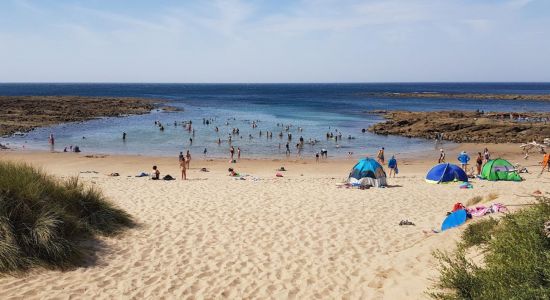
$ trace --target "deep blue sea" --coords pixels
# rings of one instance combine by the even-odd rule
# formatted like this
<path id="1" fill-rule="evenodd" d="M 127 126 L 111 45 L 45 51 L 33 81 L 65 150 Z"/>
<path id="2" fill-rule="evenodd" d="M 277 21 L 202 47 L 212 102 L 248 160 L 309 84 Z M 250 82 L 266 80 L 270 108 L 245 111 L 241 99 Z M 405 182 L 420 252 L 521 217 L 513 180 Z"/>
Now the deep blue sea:
<path id="1" fill-rule="evenodd" d="M 208 157 L 227 157 L 229 147 L 229 137 L 233 128 L 239 128 L 239 135 L 232 135 L 231 145 L 241 148 L 243 157 L 283 157 L 289 133 L 293 134 L 290 143 L 291 155 L 296 156 L 300 135 L 305 141 L 316 140 L 314 145 L 306 144 L 301 154 L 306 157 L 311 157 L 323 148 L 327 149 L 330 156 L 347 156 L 350 151 L 354 156 L 373 155 L 379 147 L 385 147 L 388 155 L 422 151 L 434 148 L 433 141 L 362 133 L 362 129 L 382 120 L 379 116 L 364 112 L 375 110 L 396 110 L 429 111 L 456 109 L 461 110 L 512 111 L 550 111 L 550 103 L 533 101 L 432 99 L 375 97 L 368 93 L 389 92 L 401 93 L 414 92 L 492 93 L 550 94 L 550 83 L 389 83 L 355 84 L 91 84 L 0 84 L 0 95 L 62 95 L 143 97 L 172 100 L 170 105 L 184 108 L 182 112 L 169 113 L 154 111 L 150 114 L 120 118 L 104 118 L 81 123 L 75 123 L 37 129 L 21 137 L 0 138 L 0 142 L 29 149 L 49 149 L 48 137 L 51 132 L 56 136 L 55 151 L 63 151 L 64 146 L 77 145 L 85 153 L 161 155 L 172 156 L 189 148 L 194 156 L 202 156 L 206 147 Z M 193 121 L 194 136 L 180 125 L 185 121 Z M 342 140 L 326 139 L 326 133 L 342 136 Z M 166 130 L 160 132 L 154 121 L 160 121 Z M 203 118 L 212 119 L 214 124 L 204 125 Z M 266 138 L 266 131 L 273 131 L 273 139 Z M 127 133 L 127 141 L 122 141 L 122 131 Z M 288 132 L 279 125 L 290 126 Z M 257 128 L 251 126 L 252 121 L 257 121 Z M 278 138 L 281 131 L 284 137 Z"/>

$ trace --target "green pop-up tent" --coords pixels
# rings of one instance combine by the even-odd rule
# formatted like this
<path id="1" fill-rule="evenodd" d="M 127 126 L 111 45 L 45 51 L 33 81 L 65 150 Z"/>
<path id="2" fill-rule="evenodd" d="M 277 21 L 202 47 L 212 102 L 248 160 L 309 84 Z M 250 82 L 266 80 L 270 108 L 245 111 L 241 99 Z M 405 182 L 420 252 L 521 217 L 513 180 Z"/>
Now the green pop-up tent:
<path id="1" fill-rule="evenodd" d="M 499 158 L 492 160 L 490 160 L 484 164 L 481 174 L 481 178 L 492 181 L 504 180 L 505 181 L 522 181 L 522 179 L 511 163 L 504 159 Z"/>

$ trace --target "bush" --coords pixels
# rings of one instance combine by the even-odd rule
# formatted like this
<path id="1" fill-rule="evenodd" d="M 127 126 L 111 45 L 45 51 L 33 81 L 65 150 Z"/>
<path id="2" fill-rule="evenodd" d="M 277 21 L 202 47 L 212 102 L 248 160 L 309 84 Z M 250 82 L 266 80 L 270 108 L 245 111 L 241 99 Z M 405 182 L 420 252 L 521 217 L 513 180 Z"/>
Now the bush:
<path id="1" fill-rule="evenodd" d="M 476 222 L 469 224 L 462 234 L 463 246 L 468 247 L 484 244 L 490 240 L 492 235 L 494 231 L 495 226 L 499 223 L 496 219 L 490 218 L 480 220 Z"/>
<path id="2" fill-rule="evenodd" d="M 28 165 L 8 162 L 0 162 L 0 272 L 23 271 L 36 266 L 65 269 L 82 264 L 85 260 L 84 249 L 81 242 L 87 239 L 93 239 L 97 235 L 113 235 L 135 224 L 130 215 L 107 201 L 100 191 L 94 188 L 87 188 L 75 178 L 61 182 Z"/>
<path id="3" fill-rule="evenodd" d="M 507 215 L 501 219 L 497 227 L 495 221 L 489 221 L 470 225 L 467 230 L 475 236 L 464 241 L 454 253 L 435 252 L 440 262 L 441 275 L 430 295 L 437 299 L 550 299 L 550 239 L 546 235 L 543 229 L 546 221 L 550 220 L 550 197 L 537 197 L 538 203 L 515 213 Z M 484 243 L 486 247 L 485 258 L 485 265 L 481 268 L 466 258 L 465 252 L 469 246 Z M 479 233 L 484 227 L 492 233 L 486 234 Z"/>

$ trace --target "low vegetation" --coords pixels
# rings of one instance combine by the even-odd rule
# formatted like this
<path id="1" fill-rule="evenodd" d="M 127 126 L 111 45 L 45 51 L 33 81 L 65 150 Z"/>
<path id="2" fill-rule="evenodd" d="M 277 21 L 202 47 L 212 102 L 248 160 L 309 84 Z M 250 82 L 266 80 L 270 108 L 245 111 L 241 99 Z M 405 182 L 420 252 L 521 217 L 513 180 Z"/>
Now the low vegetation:
<path id="1" fill-rule="evenodd" d="M 440 260 L 441 275 L 430 295 L 436 299 L 550 299 L 550 234 L 545 231 L 545 223 L 550 220 L 550 196 L 539 196 L 536 204 L 525 208 L 515 213 L 509 214 L 498 220 L 490 218 L 472 223 L 467 227 L 462 236 L 463 240 L 455 252 L 450 253 L 436 252 L 436 257 Z M 478 246 L 483 252 L 484 263 L 475 263 L 469 259 L 467 254 L 472 246 Z"/>
<path id="2" fill-rule="evenodd" d="M 59 181 L 28 165 L 0 161 L 0 272 L 24 271 L 37 266 L 62 269 L 70 268 L 85 263 L 89 248 L 83 246 L 83 241 L 93 239 L 98 235 L 114 235 L 134 224 L 130 215 L 109 203 L 98 189 L 86 187 L 75 178 L 65 181 Z"/>

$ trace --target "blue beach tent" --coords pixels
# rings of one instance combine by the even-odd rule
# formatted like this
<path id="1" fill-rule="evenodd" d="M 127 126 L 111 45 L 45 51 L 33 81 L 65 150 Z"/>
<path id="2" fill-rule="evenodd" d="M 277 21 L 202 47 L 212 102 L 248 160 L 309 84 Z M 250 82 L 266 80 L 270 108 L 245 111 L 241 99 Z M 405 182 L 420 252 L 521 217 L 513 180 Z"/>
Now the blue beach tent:
<path id="1" fill-rule="evenodd" d="M 442 163 L 435 166 L 430 170 L 426 176 L 426 181 L 430 183 L 443 183 L 447 182 L 456 181 L 468 182 L 468 178 L 466 172 L 458 166 L 453 164 L 447 163 Z"/>
<path id="2" fill-rule="evenodd" d="M 359 161 L 352 169 L 350 173 L 348 178 L 348 182 L 358 184 L 364 186 L 368 185 L 378 187 L 386 186 L 386 174 L 382 166 L 378 162 L 373 159 L 369 158 L 364 158 Z"/>
<path id="3" fill-rule="evenodd" d="M 358 180 L 367 177 L 377 179 L 383 177 L 387 177 L 382 167 L 378 162 L 373 159 L 369 158 L 364 158 L 359 161 L 352 169 L 350 173 L 349 178 L 354 178 Z"/>

